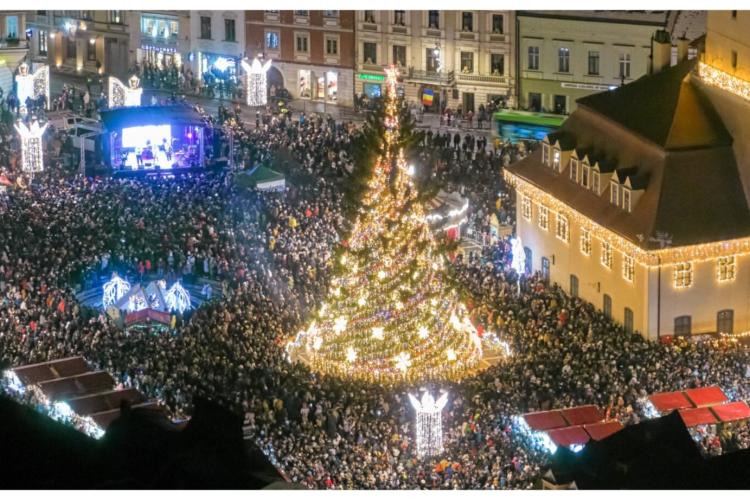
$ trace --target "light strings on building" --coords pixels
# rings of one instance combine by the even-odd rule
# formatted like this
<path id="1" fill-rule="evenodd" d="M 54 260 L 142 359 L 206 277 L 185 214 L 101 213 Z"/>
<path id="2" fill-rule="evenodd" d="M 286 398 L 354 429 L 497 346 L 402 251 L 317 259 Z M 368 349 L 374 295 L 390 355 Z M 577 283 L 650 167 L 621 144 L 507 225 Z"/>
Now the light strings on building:
<path id="1" fill-rule="evenodd" d="M 245 83 L 245 89 L 247 105 L 252 107 L 263 106 L 267 104 L 268 89 L 267 80 L 267 73 L 271 66 L 273 60 L 269 59 L 263 63 L 256 57 L 251 64 L 244 60 L 241 63 L 246 74 Z"/>
<path id="2" fill-rule="evenodd" d="M 698 62 L 697 67 L 697 73 L 701 80 L 707 84 L 716 87 L 750 101 L 750 82 L 729 74 L 719 69 L 702 62 Z"/>
<path id="3" fill-rule="evenodd" d="M 441 454 L 443 450 L 442 421 L 442 411 L 446 404 L 448 399 L 448 392 L 443 393 L 436 401 L 428 391 L 424 391 L 421 401 L 411 394 L 408 394 L 411 404 L 415 411 L 415 422 L 416 448 L 417 454 L 420 458 L 433 456 Z"/>
<path id="4" fill-rule="evenodd" d="M 128 87 L 118 79 L 112 76 L 108 77 L 108 106 L 111 108 L 140 106 L 142 101 L 142 94 L 143 90 L 140 84 L 140 79 L 134 74 L 128 81 Z"/>
<path id="5" fill-rule="evenodd" d="M 44 170 L 43 159 L 43 144 L 42 137 L 49 124 L 48 123 L 40 127 L 38 120 L 33 120 L 29 126 L 20 121 L 15 126 L 21 138 L 21 153 L 22 171 L 31 175 Z"/>
<path id="6" fill-rule="evenodd" d="M 307 329 L 290 344 L 291 357 L 303 360 L 320 372 L 374 382 L 437 379 L 460 379 L 475 370 L 482 356 L 481 342 L 456 291 L 448 285 L 445 275 L 445 259 L 425 217 L 425 207 L 417 199 L 417 192 L 402 150 L 399 146 L 399 109 L 396 95 L 397 75 L 395 68 L 387 68 L 383 152 L 376 162 L 362 200 L 362 205 L 349 238 L 338 251 L 336 266 L 328 296 Z"/>

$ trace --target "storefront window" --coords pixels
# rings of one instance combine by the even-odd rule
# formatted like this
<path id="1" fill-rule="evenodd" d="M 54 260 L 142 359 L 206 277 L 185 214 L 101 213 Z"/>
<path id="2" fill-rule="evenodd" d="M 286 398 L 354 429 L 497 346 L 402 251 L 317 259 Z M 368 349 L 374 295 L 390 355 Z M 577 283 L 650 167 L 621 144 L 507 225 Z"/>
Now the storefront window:
<path id="1" fill-rule="evenodd" d="M 320 76 L 317 80 L 317 93 L 316 98 L 319 99 L 325 99 L 326 84 L 325 80 L 325 76 Z"/>
<path id="2" fill-rule="evenodd" d="M 304 98 L 309 99 L 312 97 L 311 90 L 311 74 L 310 70 L 298 70 L 298 94 L 300 98 Z"/>
<path id="3" fill-rule="evenodd" d="M 376 99 L 382 97 L 382 88 L 380 84 L 370 83 L 364 83 L 364 92 L 367 97 L 371 99 Z"/>
<path id="4" fill-rule="evenodd" d="M 162 38 L 164 39 L 177 38 L 179 34 L 179 25 L 178 21 L 169 19 L 152 16 L 142 16 L 141 21 L 141 30 L 143 34 L 155 38 Z"/>
<path id="5" fill-rule="evenodd" d="M 237 69 L 237 61 L 235 58 L 221 55 L 209 54 L 202 54 L 201 65 L 200 65 L 203 78 L 206 81 L 212 82 L 216 80 L 228 81 L 229 80 L 236 81 Z"/>
<path id="6" fill-rule="evenodd" d="M 336 72 L 330 71 L 326 73 L 327 79 L 327 100 L 330 102 L 337 102 L 338 84 L 338 73 Z"/>

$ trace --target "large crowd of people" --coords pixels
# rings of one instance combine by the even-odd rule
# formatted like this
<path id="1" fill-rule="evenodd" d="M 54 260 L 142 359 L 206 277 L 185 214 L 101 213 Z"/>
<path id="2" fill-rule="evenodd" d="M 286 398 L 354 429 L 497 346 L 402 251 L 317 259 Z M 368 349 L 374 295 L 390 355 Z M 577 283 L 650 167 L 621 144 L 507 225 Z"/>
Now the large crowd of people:
<path id="1" fill-rule="evenodd" d="M 424 385 L 434 393 L 449 391 L 449 402 L 443 414 L 444 453 L 424 460 L 416 457 L 412 411 L 407 395 L 420 393 L 422 386 L 364 384 L 315 374 L 305 365 L 288 361 L 285 345 L 321 301 L 331 272 L 330 257 L 350 225 L 342 209 L 343 192 L 353 165 L 360 126 L 319 116 L 278 116 L 243 124 L 234 112 L 222 109 L 214 124 L 231 130 L 238 165 L 269 164 L 284 172 L 290 185 L 281 192 L 260 192 L 239 183 L 240 174 L 228 171 L 158 180 L 83 179 L 58 168 L 48 172 L 27 190 L 11 189 L 0 198 L 0 368 L 79 354 L 122 381 L 161 401 L 174 417 L 189 415 L 192 396 L 205 395 L 245 415 L 247 437 L 255 441 L 290 480 L 311 488 L 535 488 L 550 454 L 519 429 L 515 417 L 529 411 L 593 403 L 605 408 L 608 416 L 627 424 L 640 420 L 645 394 L 716 383 L 735 399 L 748 399 L 749 351 L 735 342 L 677 340 L 670 345 L 647 342 L 639 334 L 628 334 L 597 309 L 535 275 L 520 279 L 510 267 L 510 244 L 505 237 L 456 258 L 449 269 L 454 283 L 464 292 L 473 319 L 485 333 L 508 342 L 511 356 L 459 383 L 436 382 Z M 428 132 L 412 153 L 423 175 L 469 198 L 472 208 L 467 227 L 487 241 L 493 215 L 503 225 L 513 223 L 513 198 L 502 180 L 501 167 L 524 156 L 530 145 L 492 144 L 483 136 L 461 135 L 443 130 Z M 179 320 L 171 334 L 119 330 L 106 313 L 77 304 L 75 291 L 115 271 L 137 280 L 153 275 L 202 275 L 224 283 L 224 293 Z M 723 441 L 737 447 L 747 443 L 747 430 L 739 429 Z M 5 161 L 6 139 L 0 129 L 0 161 Z"/>

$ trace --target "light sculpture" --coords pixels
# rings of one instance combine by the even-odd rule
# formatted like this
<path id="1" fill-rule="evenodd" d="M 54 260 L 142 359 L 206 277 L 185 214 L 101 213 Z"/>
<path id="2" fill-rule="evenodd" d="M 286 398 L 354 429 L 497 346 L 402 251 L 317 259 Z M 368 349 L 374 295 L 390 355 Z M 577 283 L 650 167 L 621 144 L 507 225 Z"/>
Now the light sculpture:
<path id="1" fill-rule="evenodd" d="M 267 73 L 271 66 L 272 60 L 270 59 L 263 63 L 256 57 L 251 64 L 244 60 L 241 63 L 246 74 L 245 83 L 245 91 L 248 106 L 265 106 L 267 103 Z"/>
<path id="2" fill-rule="evenodd" d="M 45 104 L 47 109 L 49 109 L 50 103 L 50 99 L 49 66 L 43 65 L 34 72 L 30 73 L 28 64 L 24 62 L 19 67 L 19 73 L 15 78 L 17 86 L 16 94 L 22 114 L 26 114 L 26 101 L 28 97 L 34 100 L 41 96 L 45 96 Z"/>
<path id="3" fill-rule="evenodd" d="M 408 395 L 411 403 L 416 413 L 415 427 L 416 435 L 417 454 L 419 458 L 432 456 L 440 454 L 443 450 L 442 427 L 442 411 L 446 404 L 448 399 L 448 393 L 444 392 L 436 401 L 428 391 L 424 391 L 421 401 L 411 394 Z"/>
<path id="4" fill-rule="evenodd" d="M 103 294 L 102 305 L 105 309 L 113 305 L 129 292 L 130 288 L 129 282 L 119 277 L 117 273 L 113 273 L 111 279 L 103 285 Z"/>
<path id="5" fill-rule="evenodd" d="M 191 308 L 190 295 L 188 291 L 177 281 L 170 287 L 165 296 L 166 304 L 170 311 L 182 314 Z"/>
<path id="6" fill-rule="evenodd" d="M 49 124 L 40 127 L 38 121 L 34 120 L 29 127 L 20 121 L 15 127 L 21 138 L 22 166 L 23 171 L 33 176 L 34 173 L 43 171 L 43 148 L 42 137 Z"/>
<path id="7" fill-rule="evenodd" d="M 108 106 L 111 108 L 140 106 L 141 102 L 143 89 L 140 86 L 140 80 L 136 75 L 132 75 L 128 82 L 128 87 L 117 78 L 110 76 L 108 80 Z"/>
<path id="8" fill-rule="evenodd" d="M 511 240 L 512 260 L 511 266 L 516 272 L 520 277 L 524 274 L 526 266 L 526 257 L 522 242 L 519 235 Z"/>

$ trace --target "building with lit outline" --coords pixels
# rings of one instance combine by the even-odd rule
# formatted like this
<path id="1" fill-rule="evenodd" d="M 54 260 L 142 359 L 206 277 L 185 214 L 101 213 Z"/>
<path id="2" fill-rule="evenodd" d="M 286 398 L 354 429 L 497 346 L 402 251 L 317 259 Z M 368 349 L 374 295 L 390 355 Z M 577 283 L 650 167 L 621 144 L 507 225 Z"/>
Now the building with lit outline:
<path id="1" fill-rule="evenodd" d="M 539 271 L 570 293 L 593 304 L 626 328 L 652 339 L 672 335 L 720 333 L 738 335 L 750 330 L 750 163 L 747 152 L 750 147 L 750 69 L 739 55 L 750 53 L 750 13 L 709 12 L 706 51 L 701 60 L 687 60 L 687 44 L 680 45 L 678 63 L 670 68 L 670 40 L 663 32 L 653 40 L 653 73 L 616 90 L 578 99 L 578 108 L 556 133 L 550 134 L 535 153 L 506 169 L 505 178 L 514 186 L 517 196 L 517 229 L 526 249 L 528 270 Z"/>

